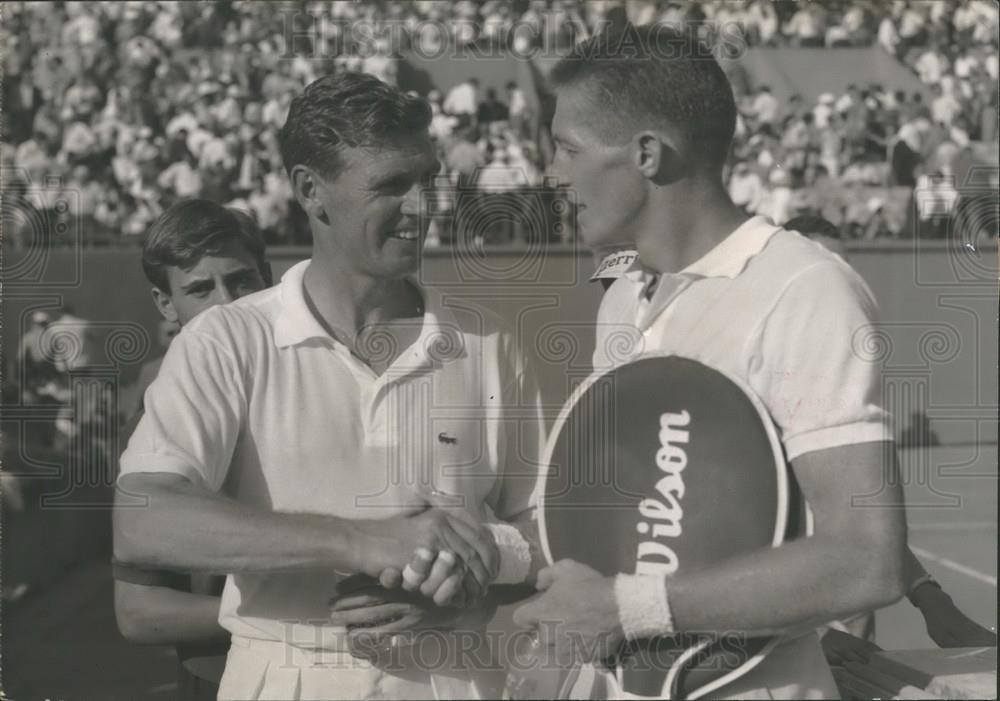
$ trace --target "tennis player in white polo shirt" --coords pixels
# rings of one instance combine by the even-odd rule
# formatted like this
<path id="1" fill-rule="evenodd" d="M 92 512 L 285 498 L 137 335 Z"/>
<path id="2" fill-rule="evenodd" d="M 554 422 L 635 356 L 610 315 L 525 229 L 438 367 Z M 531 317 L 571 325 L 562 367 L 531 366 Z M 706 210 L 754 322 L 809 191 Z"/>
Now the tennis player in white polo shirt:
<path id="1" fill-rule="evenodd" d="M 724 698 L 831 698 L 838 693 L 813 629 L 824 622 L 889 604 L 903 594 L 905 521 L 890 430 L 880 391 L 879 368 L 856 349 L 876 314 L 871 294 L 854 270 L 819 245 L 760 218 L 749 218 L 729 200 L 721 176 L 735 126 L 736 110 L 730 84 L 712 55 L 689 37 L 666 27 L 629 27 L 625 36 L 600 35 L 579 45 L 550 73 L 558 98 L 552 129 L 557 150 L 552 171 L 577 194 L 581 235 L 589 246 L 615 238 L 635 241 L 640 259 L 605 293 L 599 313 L 595 368 L 609 368 L 600 328 L 632 323 L 642 337 L 634 352 L 665 351 L 691 357 L 743 379 L 761 397 L 779 429 L 786 455 L 815 517 L 815 536 L 668 579 L 644 576 L 607 578 L 579 563 L 563 561 L 538 574 L 543 595 L 518 609 L 514 619 L 529 628 L 554 619 L 564 623 L 554 635 L 541 627 L 542 641 L 568 654 L 606 649 L 606 643 L 668 633 L 705 631 L 784 632 L 793 636 L 757 667 L 716 694 Z M 862 509 L 852 498 L 868 494 Z"/>
<path id="2" fill-rule="evenodd" d="M 472 697 L 482 693 L 468 667 L 457 667 L 439 655 L 388 666 L 352 653 L 342 611 L 329 616 L 336 585 L 357 572 L 420 592 L 388 591 L 373 610 L 407 631 L 439 632 L 482 625 L 482 617 L 469 613 L 490 582 L 517 583 L 532 577 L 532 550 L 518 529 L 528 531 L 543 431 L 536 384 L 512 338 L 492 318 L 473 308 L 453 308 L 414 281 L 424 232 L 418 209 L 421 187 L 438 169 L 427 129 L 431 115 L 428 105 L 364 74 L 322 77 L 294 99 L 280 141 L 295 195 L 311 221 L 314 257 L 291 268 L 276 287 L 200 314 L 175 339 L 145 399 L 146 412 L 121 459 L 120 495 L 143 494 L 148 504 L 138 509 L 121 499 L 115 548 L 118 560 L 169 569 L 228 574 L 219 621 L 233 636 L 219 695 L 221 699 L 429 698 Z"/>

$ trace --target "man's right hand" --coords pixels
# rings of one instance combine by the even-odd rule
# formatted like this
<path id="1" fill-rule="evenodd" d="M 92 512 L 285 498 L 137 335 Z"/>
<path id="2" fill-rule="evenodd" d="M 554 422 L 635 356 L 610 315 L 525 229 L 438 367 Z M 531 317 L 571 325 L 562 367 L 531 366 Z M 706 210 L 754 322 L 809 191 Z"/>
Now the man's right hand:
<path id="1" fill-rule="evenodd" d="M 363 572 L 379 579 L 382 584 L 390 588 L 400 584 L 407 590 L 419 589 L 425 596 L 432 597 L 438 605 L 449 605 L 463 590 L 467 598 L 479 598 L 496 575 L 499 568 L 499 552 L 491 534 L 484 527 L 470 524 L 445 510 L 431 508 L 413 516 L 361 522 L 358 527 L 363 535 L 359 557 Z M 407 578 L 401 577 L 408 565 L 412 571 Z"/>

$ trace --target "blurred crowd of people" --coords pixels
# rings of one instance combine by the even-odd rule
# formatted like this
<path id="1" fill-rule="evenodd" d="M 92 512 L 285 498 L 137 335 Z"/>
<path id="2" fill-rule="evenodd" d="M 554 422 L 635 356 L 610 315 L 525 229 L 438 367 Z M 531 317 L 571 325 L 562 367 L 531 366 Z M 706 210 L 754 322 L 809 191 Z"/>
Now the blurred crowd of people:
<path id="1" fill-rule="evenodd" d="M 747 45 L 840 46 L 879 44 L 910 66 L 933 91 L 933 100 L 859 83 L 840 95 L 822 94 L 814 105 L 795 98 L 782 104 L 765 85 L 741 96 L 741 117 L 731 188 L 746 208 L 782 219 L 789 210 L 801 210 L 809 189 L 826 193 L 872 185 L 914 188 L 920 179 L 947 175 L 948 162 L 971 141 L 995 140 L 997 105 L 997 5 L 983 0 L 801 2 L 752 0 L 746 3 L 524 0 L 519 2 L 417 2 L 413 3 L 239 2 L 8 3 L 5 7 L 6 46 L 3 88 L 3 166 L 15 175 L 4 179 L 8 197 L 62 195 L 89 244 L 139 240 L 156 216 L 177 199 L 200 196 L 252 212 L 271 243 L 308 243 L 308 228 L 285 179 L 277 138 L 292 98 L 305 84 L 330 71 L 365 71 L 390 82 L 397 81 L 400 56 L 409 51 L 440 57 L 442 48 L 487 44 L 525 55 L 534 50 L 565 47 L 610 23 L 696 23 Z M 513 82 L 500 95 L 470 79 L 446 92 L 428 92 L 435 116 L 432 125 L 448 183 L 504 192 L 540 185 L 545 167 L 544 149 L 538 137 L 538 101 Z M 879 203 L 845 195 L 843 204 L 810 205 L 861 235 L 890 234 L 894 225 L 869 225 Z M 452 233 L 434 226 L 428 245 L 444 241 Z M 11 244 L 33 234 L 8 228 Z"/>
<path id="2" fill-rule="evenodd" d="M 741 98 L 736 142 L 728 182 L 732 199 L 751 213 L 764 214 L 779 223 L 804 214 L 819 215 L 838 226 L 848 239 L 914 235 L 914 199 L 928 198 L 935 206 L 916 210 L 916 216 L 928 218 L 947 213 L 960 194 L 959 172 L 979 156 L 972 151 L 973 142 L 995 143 L 997 136 L 997 81 L 994 62 L 992 75 L 965 81 L 969 92 L 942 91 L 928 104 L 919 92 L 890 91 L 877 84 L 849 86 L 843 94 L 823 93 L 811 104 L 796 95 L 780 102 L 765 85 Z M 921 236 L 943 237 L 944 231 L 931 226 Z M 997 183 L 979 183 L 996 189 Z"/>
<path id="3" fill-rule="evenodd" d="M 445 3 L 418 3 L 408 9 L 401 3 L 221 3 L 131 2 L 127 3 L 11 3 L 5 22 L 9 38 L 4 81 L 4 165 L 13 175 L 7 179 L 8 195 L 18 196 L 19 188 L 55 201 L 62 193 L 90 243 L 139 239 L 160 212 L 178 198 L 202 197 L 252 211 L 271 243 L 307 243 L 308 230 L 284 176 L 277 135 L 295 93 L 326 71 L 366 71 L 394 83 L 397 54 L 384 30 L 403 14 L 452 19 L 468 10 Z M 542 166 L 529 140 L 526 99 L 516 85 L 509 85 L 502 100 L 491 90 L 479 93 L 474 79 L 442 95 L 434 90 L 429 96 L 436 113 L 433 128 L 442 148 L 442 160 L 456 177 L 481 166 L 483 182 L 507 188 L 512 169 L 533 181 Z M 368 19 L 374 29 L 365 40 L 343 29 Z M 315 32 L 303 36 L 302 17 L 316 24 Z M 11 241 L 16 244 L 19 232 L 11 230 Z"/>
<path id="4" fill-rule="evenodd" d="M 979 157 L 970 150 L 975 141 L 992 145 L 996 151 L 998 110 L 998 7 L 995 3 L 973 2 L 894 2 L 883 5 L 876 35 L 879 44 L 909 67 L 929 89 L 931 97 L 926 100 L 923 93 L 888 89 L 879 83 L 850 84 L 843 93 L 825 92 L 810 104 L 797 95 L 781 101 L 766 84 L 740 95 L 740 116 L 729 184 L 731 196 L 749 212 L 765 214 L 778 223 L 803 214 L 819 215 L 836 224 L 847 238 L 866 238 L 908 235 L 939 237 L 946 235 L 945 216 L 960 198 L 958 172 Z M 851 2 L 842 19 L 860 13 L 870 18 L 875 6 Z M 830 6 L 813 3 L 797 11 L 822 16 Z M 996 191 L 995 172 L 989 182 L 978 185 Z M 825 46 L 836 46 L 827 30 Z"/>

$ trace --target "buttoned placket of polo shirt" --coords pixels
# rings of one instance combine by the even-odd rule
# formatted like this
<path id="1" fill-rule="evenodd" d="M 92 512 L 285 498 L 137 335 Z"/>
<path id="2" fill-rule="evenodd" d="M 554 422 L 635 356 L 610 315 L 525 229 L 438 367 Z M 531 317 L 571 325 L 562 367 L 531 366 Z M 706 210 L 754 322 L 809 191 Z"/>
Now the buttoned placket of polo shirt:
<path id="1" fill-rule="evenodd" d="M 435 364 L 429 357 L 426 351 L 426 344 L 431 332 L 430 329 L 434 322 L 433 314 L 425 313 L 420 334 L 414 343 L 402 352 L 381 375 L 377 375 L 368 367 L 358 361 L 359 365 L 363 365 L 373 382 L 366 390 L 367 397 L 365 405 L 365 431 L 369 444 L 380 445 L 387 444 L 386 440 L 379 441 L 376 437 L 381 436 L 385 439 L 388 431 L 386 409 L 392 402 L 387 398 L 380 402 L 382 395 L 399 389 L 406 380 L 424 370 L 433 370 Z"/>
<path id="2" fill-rule="evenodd" d="M 466 496 L 458 485 L 437 483 L 450 481 L 438 471 L 440 467 L 433 458 L 434 392 L 433 373 L 450 360 L 462 356 L 464 345 L 460 338 L 447 339 L 444 346 L 455 356 L 435 356 L 434 350 L 438 336 L 449 336 L 449 330 L 432 310 L 424 311 L 421 330 L 417 339 L 397 357 L 382 374 L 378 375 L 344 347 L 342 351 L 359 382 L 364 396 L 363 427 L 367 446 L 401 452 L 387 462 L 386 469 L 397 473 L 388 476 L 412 478 L 411 491 L 438 507 L 463 506 Z M 416 464 L 402 463 L 403 456 L 417 458 Z M 449 487 L 447 492 L 438 491 L 439 486 Z M 430 463 L 424 464 L 421 458 L 430 459 Z"/>

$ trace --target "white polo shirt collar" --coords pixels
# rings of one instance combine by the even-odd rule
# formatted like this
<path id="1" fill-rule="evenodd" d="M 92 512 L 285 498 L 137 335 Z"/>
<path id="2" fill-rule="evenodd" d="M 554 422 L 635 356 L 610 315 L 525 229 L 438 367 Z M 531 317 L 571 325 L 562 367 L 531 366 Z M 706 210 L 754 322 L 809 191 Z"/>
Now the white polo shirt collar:
<path id="1" fill-rule="evenodd" d="M 392 366 L 394 376 L 401 370 L 413 370 L 437 365 L 463 357 L 465 353 L 464 337 L 452 312 L 441 304 L 440 296 L 421 287 L 411 280 L 423 297 L 425 309 L 421 332 L 416 342 L 396 359 Z M 280 311 L 274 327 L 275 346 L 282 349 L 302 344 L 311 339 L 320 339 L 339 346 L 343 345 L 329 334 L 314 316 L 305 299 L 304 290 L 304 275 L 311 261 L 305 260 L 291 267 L 281 278 L 279 293 L 280 297 Z"/>
<path id="2" fill-rule="evenodd" d="M 309 309 L 304 293 L 304 274 L 311 260 L 305 260 L 292 266 L 282 277 L 279 286 L 280 312 L 275 322 L 274 333 L 275 344 L 280 349 L 300 344 L 310 339 L 319 338 L 330 341 L 334 340 L 318 321 Z"/>
<path id="3" fill-rule="evenodd" d="M 682 273 L 701 277 L 725 277 L 733 279 L 741 273 L 752 258 L 762 251 L 771 237 L 781 229 L 762 216 L 756 216 L 749 219 L 702 257 L 680 272 Z"/>
<path id="4" fill-rule="evenodd" d="M 645 330 L 695 281 L 706 278 L 735 278 L 744 270 L 751 259 L 761 252 L 773 235 L 780 230 L 764 217 L 756 216 L 749 219 L 702 257 L 679 272 L 659 274 L 646 266 L 637 258 L 623 275 L 635 288 L 635 293 L 638 297 L 635 322 L 640 330 Z M 655 283 L 651 295 L 647 298 L 647 291 Z"/>
<path id="5" fill-rule="evenodd" d="M 689 275 L 701 277 L 727 277 L 731 279 L 740 274 L 752 258 L 760 252 L 775 233 L 781 229 L 762 216 L 754 216 L 746 221 L 704 256 L 674 275 Z M 647 268 L 637 256 L 622 276 L 634 282 L 647 284 L 657 275 L 656 271 Z"/>

